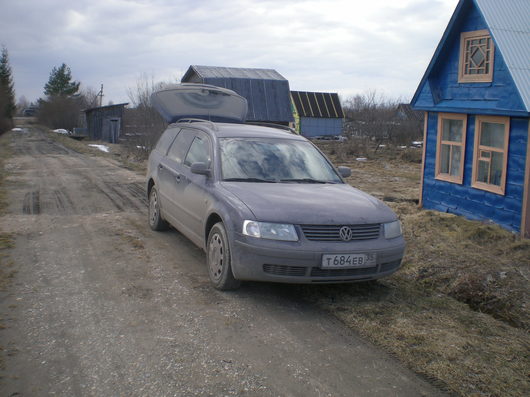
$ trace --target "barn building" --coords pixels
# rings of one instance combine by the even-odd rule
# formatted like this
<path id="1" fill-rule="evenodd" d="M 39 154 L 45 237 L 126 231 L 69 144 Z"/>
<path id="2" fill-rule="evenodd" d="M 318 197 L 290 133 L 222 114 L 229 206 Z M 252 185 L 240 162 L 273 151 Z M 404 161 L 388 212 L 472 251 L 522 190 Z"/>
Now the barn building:
<path id="1" fill-rule="evenodd" d="M 424 208 L 457 214 L 472 219 L 494 222 L 508 229 L 530 238 L 530 142 L 529 137 L 530 97 L 530 0 L 460 0 L 411 102 L 413 109 L 425 111 L 422 180 L 420 202 Z"/>
<path id="2" fill-rule="evenodd" d="M 291 95 L 293 106 L 293 110 L 295 121 L 295 128 L 297 132 L 306 137 L 327 136 L 334 136 L 342 134 L 344 116 L 341 104 L 337 93 L 308 92 L 298 91 L 291 91 Z"/>
<path id="3" fill-rule="evenodd" d="M 209 84 L 230 89 L 247 99 L 248 105 L 247 121 L 273 123 L 284 125 L 288 125 L 294 121 L 291 109 L 289 84 L 287 80 L 275 70 L 271 69 L 239 68 L 191 65 L 180 81 L 184 83 L 198 83 Z"/>
<path id="4" fill-rule="evenodd" d="M 111 143 L 117 143 L 123 128 L 123 117 L 124 107 L 129 103 L 122 103 L 120 104 L 84 109 L 89 140 L 100 140 Z"/>

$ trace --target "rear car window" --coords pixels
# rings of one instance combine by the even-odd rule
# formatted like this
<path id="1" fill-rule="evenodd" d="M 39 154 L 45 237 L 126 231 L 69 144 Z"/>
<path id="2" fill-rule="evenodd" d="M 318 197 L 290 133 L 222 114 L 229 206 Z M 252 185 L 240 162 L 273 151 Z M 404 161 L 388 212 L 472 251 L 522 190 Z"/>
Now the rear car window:
<path id="1" fill-rule="evenodd" d="M 181 132 L 173 142 L 171 146 L 167 155 L 170 159 L 178 163 L 182 163 L 185 156 L 195 135 L 192 131 L 182 130 Z"/>
<path id="2" fill-rule="evenodd" d="M 156 148 L 156 150 L 160 151 L 161 153 L 166 154 L 171 144 L 177 135 L 180 130 L 181 129 L 175 128 L 171 129 L 169 129 L 164 132 L 157 143 Z"/>

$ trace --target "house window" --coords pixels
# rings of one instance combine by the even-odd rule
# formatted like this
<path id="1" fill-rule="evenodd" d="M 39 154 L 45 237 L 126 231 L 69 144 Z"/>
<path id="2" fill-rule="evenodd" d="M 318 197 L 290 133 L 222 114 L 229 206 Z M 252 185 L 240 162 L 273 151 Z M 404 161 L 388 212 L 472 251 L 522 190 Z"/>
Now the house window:
<path id="1" fill-rule="evenodd" d="M 472 186 L 476 188 L 503 195 L 505 191 L 506 174 L 509 134 L 509 117 L 476 116 L 475 139 L 473 170 L 473 181 Z"/>
<path id="2" fill-rule="evenodd" d="M 493 76 L 494 45 L 488 30 L 478 30 L 480 31 L 466 32 L 461 34 L 460 54 L 459 65 L 459 82 L 492 82 Z"/>
<path id="3" fill-rule="evenodd" d="M 465 142 L 466 133 L 467 117 L 465 114 L 460 114 L 440 113 L 438 120 L 437 154 L 436 167 L 436 179 L 438 179 L 461 184 L 463 180 Z"/>

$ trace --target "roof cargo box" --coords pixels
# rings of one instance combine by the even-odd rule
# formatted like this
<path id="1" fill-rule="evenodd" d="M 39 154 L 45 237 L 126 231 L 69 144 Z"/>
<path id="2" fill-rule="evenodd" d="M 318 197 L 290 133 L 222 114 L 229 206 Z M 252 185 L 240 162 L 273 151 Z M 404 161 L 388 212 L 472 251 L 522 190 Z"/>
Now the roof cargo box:
<path id="1" fill-rule="evenodd" d="M 240 123 L 245 121 L 248 107 L 246 99 L 231 90 L 210 85 L 190 83 L 185 83 L 168 86 L 160 91 L 154 92 L 151 96 L 151 101 L 153 106 L 169 124 L 184 118 L 195 118 L 208 120 L 218 122 L 235 122 Z"/>

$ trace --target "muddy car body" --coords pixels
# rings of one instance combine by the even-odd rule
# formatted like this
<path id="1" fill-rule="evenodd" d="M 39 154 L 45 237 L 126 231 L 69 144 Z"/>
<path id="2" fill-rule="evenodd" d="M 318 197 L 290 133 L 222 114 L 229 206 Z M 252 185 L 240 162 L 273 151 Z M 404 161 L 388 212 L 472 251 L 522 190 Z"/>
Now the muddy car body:
<path id="1" fill-rule="evenodd" d="M 231 91 L 203 85 L 184 84 L 167 90 L 153 101 L 167 110 L 160 111 L 171 123 L 148 158 L 147 189 L 149 200 L 149 222 L 152 229 L 160 230 L 171 224 L 197 245 L 205 250 L 210 278 L 215 287 L 221 289 L 235 289 L 241 280 L 251 280 L 296 283 L 337 283 L 376 279 L 394 273 L 400 266 L 405 246 L 399 221 L 393 211 L 377 199 L 345 183 L 342 177 L 349 175 L 349 169 L 340 166 L 338 170 L 308 139 L 281 129 L 242 123 L 246 109 L 246 101 Z M 202 94 L 206 103 L 204 111 L 193 109 L 193 118 L 175 119 L 184 115 L 167 109 L 166 102 L 181 94 L 190 94 L 200 91 L 192 100 L 183 100 L 196 106 Z M 213 104 L 221 104 L 224 96 L 232 103 L 216 114 Z M 218 118 L 230 123 L 209 120 Z"/>

